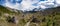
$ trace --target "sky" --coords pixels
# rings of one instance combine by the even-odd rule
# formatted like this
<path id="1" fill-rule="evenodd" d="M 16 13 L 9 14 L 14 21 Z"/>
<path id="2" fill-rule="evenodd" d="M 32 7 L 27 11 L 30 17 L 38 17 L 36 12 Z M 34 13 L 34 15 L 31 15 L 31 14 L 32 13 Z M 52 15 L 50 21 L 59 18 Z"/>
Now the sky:
<path id="1" fill-rule="evenodd" d="M 60 0 L 0 0 L 0 5 L 7 7 L 14 9 L 25 11 L 30 11 L 36 8 L 39 12 L 38 8 L 39 10 L 39 8 L 43 9 L 55 7 L 60 6 Z"/>

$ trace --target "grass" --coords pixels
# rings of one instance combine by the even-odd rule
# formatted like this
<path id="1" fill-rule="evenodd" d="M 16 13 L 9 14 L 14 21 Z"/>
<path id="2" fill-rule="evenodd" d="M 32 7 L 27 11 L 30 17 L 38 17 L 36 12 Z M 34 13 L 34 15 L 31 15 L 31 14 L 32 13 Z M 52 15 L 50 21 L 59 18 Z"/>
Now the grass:
<path id="1" fill-rule="evenodd" d="M 39 20 L 41 22 L 37 23 L 39 26 L 60 26 L 60 11 L 59 10 L 60 10 L 60 8 L 58 7 L 57 8 L 48 9 L 43 11 L 42 13 L 41 11 L 38 11 L 34 13 L 26 13 L 26 14 L 23 14 L 22 12 L 17 13 L 13 12 L 2 6 L 0 6 L 0 26 L 14 26 L 15 24 L 12 23 L 9 23 L 6 20 L 7 17 L 6 17 L 3 15 L 4 13 L 8 13 L 9 15 L 11 15 L 11 16 L 15 15 L 18 19 L 19 20 L 18 26 L 24 26 L 27 22 L 31 20 L 33 16 L 38 19 L 37 20 Z M 33 24 L 34 22 L 32 23 L 31 21 L 30 26 L 35 26 L 35 24 Z M 22 19 L 22 15 L 24 15 L 24 18 Z M 44 21 L 42 21 L 44 18 L 46 19 Z M 32 24 L 33 24 L 33 25 Z"/>

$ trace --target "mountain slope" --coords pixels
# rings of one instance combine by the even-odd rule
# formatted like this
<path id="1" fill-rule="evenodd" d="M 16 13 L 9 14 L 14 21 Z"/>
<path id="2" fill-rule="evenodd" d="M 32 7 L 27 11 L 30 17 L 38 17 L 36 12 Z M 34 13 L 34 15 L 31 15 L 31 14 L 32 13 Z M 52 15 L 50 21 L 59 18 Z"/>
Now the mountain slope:
<path id="1" fill-rule="evenodd" d="M 18 19 L 18 23 L 17 24 L 13 23 L 10 23 L 6 21 L 7 17 L 3 15 L 1 16 L 0 17 L 0 21 L 1 25 L 0 26 L 24 26 L 24 25 L 27 26 L 27 25 L 30 26 L 37 26 L 35 25 L 40 26 L 60 26 L 60 7 L 50 8 L 46 9 L 42 11 L 32 11 L 20 12 L 21 11 L 17 12 L 15 12 L 8 9 L 10 8 L 7 9 L 6 7 L 0 6 L 0 14 L 5 14 L 3 13 L 11 14 L 9 13 L 13 14 L 8 16 L 12 17 L 10 16 L 16 17 L 15 21 L 16 20 L 17 21 Z M 25 23 L 28 23 L 29 21 L 29 25 Z M 15 13 L 15 14 L 14 15 L 14 13 Z M 2 24 L 3 24 L 4 25 L 2 25 Z"/>
<path id="2" fill-rule="evenodd" d="M 11 13 L 13 12 L 7 9 L 7 8 L 0 5 L 0 12 L 5 13 Z"/>

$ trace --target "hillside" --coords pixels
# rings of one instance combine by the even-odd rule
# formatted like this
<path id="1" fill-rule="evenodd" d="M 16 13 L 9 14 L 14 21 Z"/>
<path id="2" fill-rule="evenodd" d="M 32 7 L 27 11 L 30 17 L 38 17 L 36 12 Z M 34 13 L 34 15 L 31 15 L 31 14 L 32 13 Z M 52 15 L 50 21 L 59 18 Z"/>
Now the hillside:
<path id="1" fill-rule="evenodd" d="M 10 8 L 7 9 L 6 7 L 0 6 L 0 26 L 60 26 L 60 7 L 55 7 L 55 8 L 49 8 L 42 11 L 27 11 L 27 12 L 22 12 L 22 11 L 19 11 L 17 10 L 18 12 L 9 10 Z M 13 18 L 13 19 L 12 18 Z M 15 18 L 15 19 L 14 19 Z M 12 21 L 13 20 L 13 21 Z"/>
<path id="2" fill-rule="evenodd" d="M 12 13 L 12 11 L 9 11 L 7 8 L 0 5 L 0 12 L 7 13 Z"/>

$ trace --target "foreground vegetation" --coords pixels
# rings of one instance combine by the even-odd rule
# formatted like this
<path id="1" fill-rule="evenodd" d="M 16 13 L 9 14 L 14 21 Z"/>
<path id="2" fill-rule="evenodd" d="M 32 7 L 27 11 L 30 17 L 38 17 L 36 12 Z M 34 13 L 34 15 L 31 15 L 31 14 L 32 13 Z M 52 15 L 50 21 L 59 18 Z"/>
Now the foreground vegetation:
<path id="1" fill-rule="evenodd" d="M 28 26 L 60 26 L 60 7 L 52 8 L 47 9 L 42 11 L 35 11 L 35 13 L 30 12 L 32 11 L 28 12 L 17 12 L 19 13 L 11 11 L 6 8 L 2 6 L 0 6 L 0 26 L 25 26 L 26 23 L 30 22 Z M 10 20 L 9 16 L 10 17 L 12 18 L 13 17 L 17 18 L 15 19 L 18 20 L 18 23 L 8 22 L 9 19 Z M 27 26 L 27 25 L 26 24 L 26 26 Z M 8 20 L 7 20 L 7 19 L 8 19 Z"/>

